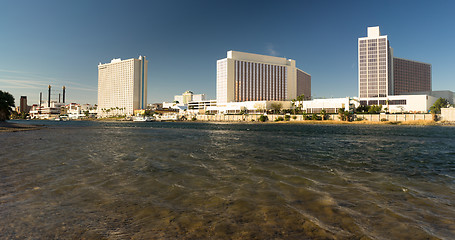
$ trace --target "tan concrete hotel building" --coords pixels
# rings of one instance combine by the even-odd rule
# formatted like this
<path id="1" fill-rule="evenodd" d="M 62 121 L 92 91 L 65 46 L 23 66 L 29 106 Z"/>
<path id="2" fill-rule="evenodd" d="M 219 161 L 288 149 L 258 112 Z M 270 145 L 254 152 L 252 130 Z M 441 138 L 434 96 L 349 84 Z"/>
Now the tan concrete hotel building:
<path id="1" fill-rule="evenodd" d="M 133 58 L 125 60 L 118 59 L 114 59 L 109 63 L 98 65 L 98 116 L 103 117 L 115 115 L 133 115 L 133 111 L 136 109 L 145 109 L 147 105 L 147 68 L 148 62 L 145 56 L 139 56 L 138 60 Z"/>
<path id="2" fill-rule="evenodd" d="M 297 68 L 295 60 L 277 57 L 234 51 L 227 51 L 227 58 L 221 59 L 217 61 L 217 87 L 216 91 L 217 97 L 217 103 L 239 102 L 252 101 L 281 101 L 294 99 L 298 96 L 304 94 L 307 99 L 311 99 L 311 75 Z"/>

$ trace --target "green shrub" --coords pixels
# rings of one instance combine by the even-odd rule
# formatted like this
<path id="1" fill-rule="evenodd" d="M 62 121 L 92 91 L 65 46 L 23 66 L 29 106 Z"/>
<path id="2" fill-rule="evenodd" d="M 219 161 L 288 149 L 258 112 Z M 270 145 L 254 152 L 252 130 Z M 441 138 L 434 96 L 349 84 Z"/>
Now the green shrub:
<path id="1" fill-rule="evenodd" d="M 284 121 L 284 118 L 280 116 L 281 117 L 277 117 L 275 120 L 276 122 L 279 121 Z"/>
<path id="2" fill-rule="evenodd" d="M 284 120 L 286 121 L 290 121 L 291 116 L 289 115 L 285 115 Z"/>
<path id="3" fill-rule="evenodd" d="M 263 122 L 268 121 L 268 117 L 264 115 L 261 115 L 258 119 L 258 121 Z"/>
<path id="4" fill-rule="evenodd" d="M 313 113 L 311 119 L 314 120 L 320 120 L 323 118 L 319 117 L 316 113 Z"/>
<path id="5" fill-rule="evenodd" d="M 296 120 L 297 118 L 297 116 L 292 116 L 292 119 Z"/>

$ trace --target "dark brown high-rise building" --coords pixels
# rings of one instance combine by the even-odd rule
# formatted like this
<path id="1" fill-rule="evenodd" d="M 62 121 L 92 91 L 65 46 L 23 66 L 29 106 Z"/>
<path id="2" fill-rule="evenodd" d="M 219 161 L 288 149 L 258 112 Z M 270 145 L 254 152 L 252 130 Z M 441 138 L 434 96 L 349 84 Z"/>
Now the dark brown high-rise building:
<path id="1" fill-rule="evenodd" d="M 431 64 L 424 63 L 405 59 L 393 57 L 393 75 L 394 95 L 405 95 L 411 93 L 421 92 L 432 91 L 431 80 Z"/>
<path id="2" fill-rule="evenodd" d="M 297 74 L 297 96 L 304 95 L 305 100 L 311 100 L 311 75 L 297 68 L 296 70 Z"/>
<path id="3" fill-rule="evenodd" d="M 23 113 L 28 113 L 29 111 L 27 103 L 27 97 L 25 96 L 21 96 L 20 101 L 20 112 Z"/>

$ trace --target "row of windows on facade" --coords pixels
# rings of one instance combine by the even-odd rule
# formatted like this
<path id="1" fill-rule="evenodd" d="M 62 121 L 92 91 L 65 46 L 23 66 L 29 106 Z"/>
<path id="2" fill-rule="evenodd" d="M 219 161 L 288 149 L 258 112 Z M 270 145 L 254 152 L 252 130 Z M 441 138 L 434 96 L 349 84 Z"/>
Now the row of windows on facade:
<path id="1" fill-rule="evenodd" d="M 387 63 L 385 59 L 383 60 L 381 59 L 380 61 L 376 61 L 376 59 L 370 59 L 369 58 L 368 63 L 373 63 L 369 65 L 372 66 L 373 66 L 377 64 L 382 65 L 387 65 Z M 360 61 L 359 59 L 359 63 L 365 63 L 368 61 L 365 59 L 361 59 Z"/>
<path id="2" fill-rule="evenodd" d="M 235 61 L 236 80 L 235 98 L 237 101 L 246 100 L 251 100 L 264 98 L 267 99 L 278 99 L 285 98 L 287 88 L 286 85 L 286 78 L 287 68 L 282 66 L 273 65 L 240 61 Z M 275 92 L 270 90 L 275 89 Z"/>
<path id="3" fill-rule="evenodd" d="M 399 71 L 399 73 L 408 74 L 413 73 L 417 73 L 422 74 L 422 73 L 426 74 L 430 74 L 431 70 L 427 68 L 412 68 L 404 67 L 406 68 L 401 68 Z M 399 68 L 401 66 L 395 66 L 395 68 Z"/>
<path id="4" fill-rule="evenodd" d="M 368 83 L 369 85 L 373 84 L 378 85 L 376 84 L 383 85 L 385 86 L 386 85 L 386 81 L 370 81 L 370 80 L 368 81 L 361 79 L 360 82 L 362 85 L 366 85 Z"/>
<path id="5" fill-rule="evenodd" d="M 366 43 L 368 40 L 368 43 L 371 43 L 379 41 L 380 42 L 385 42 L 386 40 L 386 38 L 378 38 L 376 39 L 368 39 L 360 40 L 360 43 Z"/>
<path id="6" fill-rule="evenodd" d="M 379 84 L 379 86 L 376 82 L 376 84 L 370 83 L 369 84 L 363 83 L 365 84 L 361 84 L 364 86 L 360 86 L 361 91 L 363 89 L 376 89 L 380 88 L 381 89 L 385 89 L 386 87 L 386 85 L 384 84 Z"/>
<path id="7" fill-rule="evenodd" d="M 371 51 L 360 50 L 359 54 L 360 56 L 364 56 L 369 55 L 370 57 L 374 57 L 378 55 L 379 54 L 383 54 L 381 55 L 387 54 L 387 51 L 384 49 L 378 49 L 380 50 L 374 49 L 369 50 Z"/>
<path id="8" fill-rule="evenodd" d="M 387 73 L 387 70 L 383 69 L 378 69 L 377 68 L 370 70 L 371 71 L 362 70 L 361 69 L 360 74 L 367 74 L 367 73 L 371 75 L 373 74 L 382 73 Z"/>
<path id="9" fill-rule="evenodd" d="M 255 75 L 265 76 L 269 76 L 274 74 L 279 75 L 288 73 L 287 72 L 287 67 L 274 65 L 258 63 L 249 62 L 241 61 L 235 61 L 235 67 L 236 74 L 240 74 L 244 76 L 246 76 L 250 74 Z"/>
<path id="10" fill-rule="evenodd" d="M 366 49 L 374 51 L 381 50 L 386 50 L 387 48 L 387 46 L 386 45 L 372 46 L 368 46 L 360 45 L 359 47 L 359 51 L 362 52 L 368 50 Z"/>
<path id="11" fill-rule="evenodd" d="M 378 57 L 377 55 L 371 56 L 373 55 L 369 55 L 368 58 L 371 62 L 371 59 L 375 59 L 375 60 L 379 59 L 379 61 L 385 61 L 387 60 L 387 56 L 384 54 L 380 54 L 382 55 Z M 360 56 L 359 60 L 360 59 L 367 59 L 367 57 L 365 56 Z"/>
<path id="12" fill-rule="evenodd" d="M 381 97 L 387 97 L 387 94 L 379 94 L 373 93 L 375 94 L 367 94 L 369 95 L 364 94 L 359 97 L 363 98 L 367 98 L 366 97 L 370 98 Z"/>
<path id="13" fill-rule="evenodd" d="M 387 100 L 371 100 L 367 101 L 365 100 L 361 100 L 360 103 L 360 105 L 387 105 Z M 389 100 L 388 103 L 390 105 L 406 105 L 407 103 L 405 99 L 403 100 Z"/>
<path id="14" fill-rule="evenodd" d="M 379 53 L 379 57 L 382 59 L 387 58 L 387 55 L 383 53 L 381 53 L 380 55 Z M 368 58 L 378 58 L 378 55 L 375 54 L 372 54 L 368 55 Z M 363 54 L 359 56 L 359 59 L 366 59 L 367 57 L 367 55 L 365 54 Z"/>
<path id="15" fill-rule="evenodd" d="M 368 48 L 360 48 L 359 52 L 360 52 L 361 55 L 364 55 L 368 53 L 369 54 L 386 53 L 386 49 L 388 48 L 384 47 L 378 47 L 380 48 L 374 47 L 370 47 Z"/>
<path id="16" fill-rule="evenodd" d="M 382 73 L 378 74 L 377 72 L 369 72 L 368 76 L 367 74 L 362 74 L 361 73 L 360 78 L 367 78 L 371 77 L 372 78 L 376 78 L 379 74 L 379 77 L 387 77 L 387 74 Z"/>
<path id="17" fill-rule="evenodd" d="M 235 98 L 237 101 L 248 100 L 252 100 L 259 99 L 257 100 L 272 99 L 286 99 L 287 85 L 285 79 L 276 79 L 279 81 L 271 82 L 256 82 L 255 84 L 249 83 L 245 81 L 237 80 L 235 82 Z"/>
<path id="18" fill-rule="evenodd" d="M 362 53 L 360 54 L 360 58 L 366 58 L 367 54 L 369 58 L 377 58 L 379 54 L 380 57 L 387 57 L 387 56 L 386 52 L 368 52 L 368 54 L 364 53 Z"/>
<path id="19" fill-rule="evenodd" d="M 374 70 L 383 69 L 387 69 L 386 65 L 384 64 L 369 64 L 368 66 L 368 70 Z M 366 63 L 364 64 L 360 64 L 361 67 L 360 70 L 367 70 Z"/>
<path id="20" fill-rule="evenodd" d="M 386 81 L 380 80 L 381 81 L 375 80 L 367 80 L 369 81 L 363 80 L 361 78 L 360 83 L 362 86 L 359 87 L 364 87 L 368 84 L 369 85 L 373 85 L 377 86 L 378 84 L 384 86 L 386 85 Z"/>

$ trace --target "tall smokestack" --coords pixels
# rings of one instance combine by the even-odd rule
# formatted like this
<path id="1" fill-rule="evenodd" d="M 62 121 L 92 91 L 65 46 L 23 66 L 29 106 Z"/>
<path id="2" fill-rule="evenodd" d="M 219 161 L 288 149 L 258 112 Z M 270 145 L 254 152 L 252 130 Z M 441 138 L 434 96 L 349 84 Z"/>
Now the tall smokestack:
<path id="1" fill-rule="evenodd" d="M 63 103 L 65 103 L 65 92 L 66 88 L 67 87 L 63 86 Z"/>
<path id="2" fill-rule="evenodd" d="M 48 88 L 48 107 L 50 107 L 51 95 L 51 85 L 49 85 Z"/>
<path id="3" fill-rule="evenodd" d="M 39 111 L 39 114 L 41 114 L 41 110 L 42 98 L 42 92 L 40 92 L 39 107 L 38 105 L 39 109 L 38 107 Z"/>
<path id="4" fill-rule="evenodd" d="M 61 99 L 61 94 L 59 92 L 59 104 L 61 101 L 60 102 Z"/>

